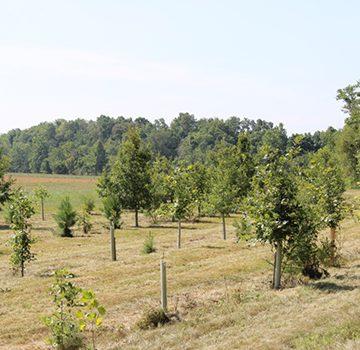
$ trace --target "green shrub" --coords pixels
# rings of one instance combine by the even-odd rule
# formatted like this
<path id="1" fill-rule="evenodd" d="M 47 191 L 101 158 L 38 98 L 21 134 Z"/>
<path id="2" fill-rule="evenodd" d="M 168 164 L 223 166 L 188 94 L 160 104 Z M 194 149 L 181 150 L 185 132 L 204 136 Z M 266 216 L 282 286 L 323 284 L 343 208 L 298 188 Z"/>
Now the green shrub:
<path id="1" fill-rule="evenodd" d="M 141 319 L 136 323 L 136 327 L 142 330 L 145 330 L 158 327 L 163 325 L 169 322 L 170 320 L 168 316 L 166 314 L 163 309 L 159 308 L 150 308 L 146 310 L 145 311 Z"/>
<path id="2" fill-rule="evenodd" d="M 142 251 L 144 254 L 148 254 L 152 253 L 156 251 L 154 239 L 153 235 L 149 233 L 145 240 L 143 244 L 143 248 Z"/>
<path id="3" fill-rule="evenodd" d="M 58 211 L 58 213 L 54 215 L 54 218 L 58 225 L 61 231 L 60 234 L 63 237 L 72 237 L 73 235 L 71 229 L 76 223 L 77 221 L 77 214 L 75 210 L 73 210 L 73 208 L 69 199 L 69 197 L 65 197 L 61 202 Z"/>
<path id="4" fill-rule="evenodd" d="M 87 214 L 91 214 L 94 211 L 95 207 L 95 202 L 93 198 L 89 197 L 85 197 L 83 203 L 83 209 Z"/>
<path id="5" fill-rule="evenodd" d="M 90 220 L 90 216 L 85 210 L 78 215 L 77 220 L 79 228 L 83 231 L 84 234 L 88 234 L 91 230 L 93 225 L 92 224 Z"/>

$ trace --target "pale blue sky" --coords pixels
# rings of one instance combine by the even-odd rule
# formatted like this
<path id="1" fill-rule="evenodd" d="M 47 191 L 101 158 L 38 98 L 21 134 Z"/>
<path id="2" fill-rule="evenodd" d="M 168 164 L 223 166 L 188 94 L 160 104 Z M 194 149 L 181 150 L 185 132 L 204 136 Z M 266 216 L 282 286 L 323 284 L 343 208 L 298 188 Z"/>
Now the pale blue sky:
<path id="1" fill-rule="evenodd" d="M 359 78 L 360 47 L 359 42 L 360 1 L 304 0 L 273 1 L 187 0 L 176 1 L 114 0 L 30 0 L 0 0 L 0 133 L 16 127 L 23 128 L 42 122 L 60 118 L 73 119 L 77 117 L 93 119 L 102 114 L 113 116 L 146 117 L 151 120 L 162 117 L 169 121 L 182 112 L 191 112 L 197 117 L 228 117 L 234 115 L 241 117 L 260 118 L 275 122 L 283 122 L 290 132 L 301 132 L 342 126 L 344 117 L 335 98 L 337 89 L 354 82 Z"/>

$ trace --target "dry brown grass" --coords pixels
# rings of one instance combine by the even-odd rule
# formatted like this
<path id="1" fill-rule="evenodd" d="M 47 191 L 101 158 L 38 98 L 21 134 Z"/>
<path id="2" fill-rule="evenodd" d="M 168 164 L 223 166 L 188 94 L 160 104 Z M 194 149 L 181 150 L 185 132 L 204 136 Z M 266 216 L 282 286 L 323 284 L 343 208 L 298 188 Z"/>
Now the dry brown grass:
<path id="1" fill-rule="evenodd" d="M 237 245 L 232 237 L 225 242 L 221 239 L 220 226 L 217 218 L 205 219 L 199 223 L 188 223 L 184 225 L 182 250 L 176 250 L 176 224 L 167 223 L 160 227 L 150 227 L 146 219 L 141 217 L 142 228 L 136 229 L 131 227 L 132 215 L 126 214 L 124 229 L 116 231 L 118 254 L 118 262 L 110 262 L 109 237 L 103 226 L 105 220 L 99 215 L 93 215 L 94 233 L 86 237 L 79 233 L 73 238 L 61 238 L 50 233 L 56 227 L 52 219 L 42 223 L 38 215 L 34 218 L 32 235 L 38 240 L 33 249 L 38 259 L 29 265 L 24 278 L 14 277 L 9 268 L 9 248 L 5 244 L 11 233 L 7 228 L 0 230 L 0 349 L 46 349 L 44 342 L 48 332 L 39 318 L 51 312 L 51 301 L 48 291 L 53 279 L 49 275 L 57 268 L 66 267 L 76 275 L 75 281 L 78 285 L 93 289 L 108 311 L 99 341 L 99 349 L 355 349 L 359 348 L 360 326 L 360 240 L 359 225 L 350 220 L 344 222 L 342 233 L 345 262 L 343 267 L 330 270 L 332 276 L 324 280 L 275 292 L 268 288 L 271 277 L 271 266 L 265 260 L 271 258 L 270 248 L 264 244 L 250 247 L 243 243 Z M 153 330 L 140 331 L 133 328 L 146 306 L 159 306 L 159 260 L 163 253 L 168 265 L 168 284 L 170 310 L 177 309 L 182 320 Z M 157 252 L 149 255 L 141 254 L 142 243 L 150 230 L 154 234 Z"/>

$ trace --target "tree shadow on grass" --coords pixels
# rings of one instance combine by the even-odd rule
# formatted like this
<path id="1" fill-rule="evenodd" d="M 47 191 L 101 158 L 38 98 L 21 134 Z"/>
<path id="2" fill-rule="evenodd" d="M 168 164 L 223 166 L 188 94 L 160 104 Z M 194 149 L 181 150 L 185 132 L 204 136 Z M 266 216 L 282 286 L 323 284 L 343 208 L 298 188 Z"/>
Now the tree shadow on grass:
<path id="1" fill-rule="evenodd" d="M 211 249 L 225 249 L 225 247 L 219 246 L 206 245 L 204 246 L 205 245 L 201 246 L 202 248 Z"/>
<path id="2" fill-rule="evenodd" d="M 337 275 L 333 277 L 337 279 L 338 280 L 347 280 L 345 279 L 352 280 L 360 280 L 360 275 L 351 275 L 345 274 L 343 275 Z"/>
<path id="3" fill-rule="evenodd" d="M 351 291 L 355 289 L 356 289 L 356 287 L 347 285 L 341 285 L 331 282 L 316 282 L 318 283 L 314 283 L 310 284 L 310 287 L 314 289 L 329 293 L 335 293 L 345 291 Z"/>
<path id="4" fill-rule="evenodd" d="M 0 231 L 6 230 L 10 230 L 10 229 L 9 225 L 1 225 L 0 223 Z"/>

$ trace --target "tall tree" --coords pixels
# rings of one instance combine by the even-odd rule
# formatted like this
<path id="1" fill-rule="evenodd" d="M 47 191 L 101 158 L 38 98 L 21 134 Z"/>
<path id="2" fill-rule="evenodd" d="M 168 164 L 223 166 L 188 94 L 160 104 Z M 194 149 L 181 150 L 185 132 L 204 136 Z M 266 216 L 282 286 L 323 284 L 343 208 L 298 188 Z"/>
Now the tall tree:
<path id="1" fill-rule="evenodd" d="M 95 174 L 97 175 L 101 174 L 105 167 L 107 162 L 107 158 L 105 149 L 103 143 L 100 141 L 97 142 L 95 153 L 96 158 L 95 169 Z"/>
<path id="2" fill-rule="evenodd" d="M 138 214 L 139 210 L 148 206 L 150 199 L 150 184 L 151 186 L 150 169 L 151 154 L 141 139 L 137 129 L 130 129 L 127 133 L 124 140 L 121 145 L 118 154 L 117 159 L 110 173 L 110 179 L 113 184 L 117 194 L 120 198 L 123 207 L 135 211 L 135 227 L 139 227 Z"/>
<path id="3" fill-rule="evenodd" d="M 261 156 L 260 164 L 257 166 L 256 173 L 253 179 L 253 189 L 250 200 L 250 209 L 249 214 L 254 225 L 257 238 L 262 241 L 270 243 L 276 249 L 273 287 L 278 290 L 281 285 L 281 264 L 284 247 L 291 244 L 296 236 L 300 234 L 303 216 L 303 210 L 298 200 L 298 191 L 291 164 L 292 158 L 289 154 L 281 155 L 280 151 L 272 149 L 268 146 L 264 146 L 260 152 Z"/>

